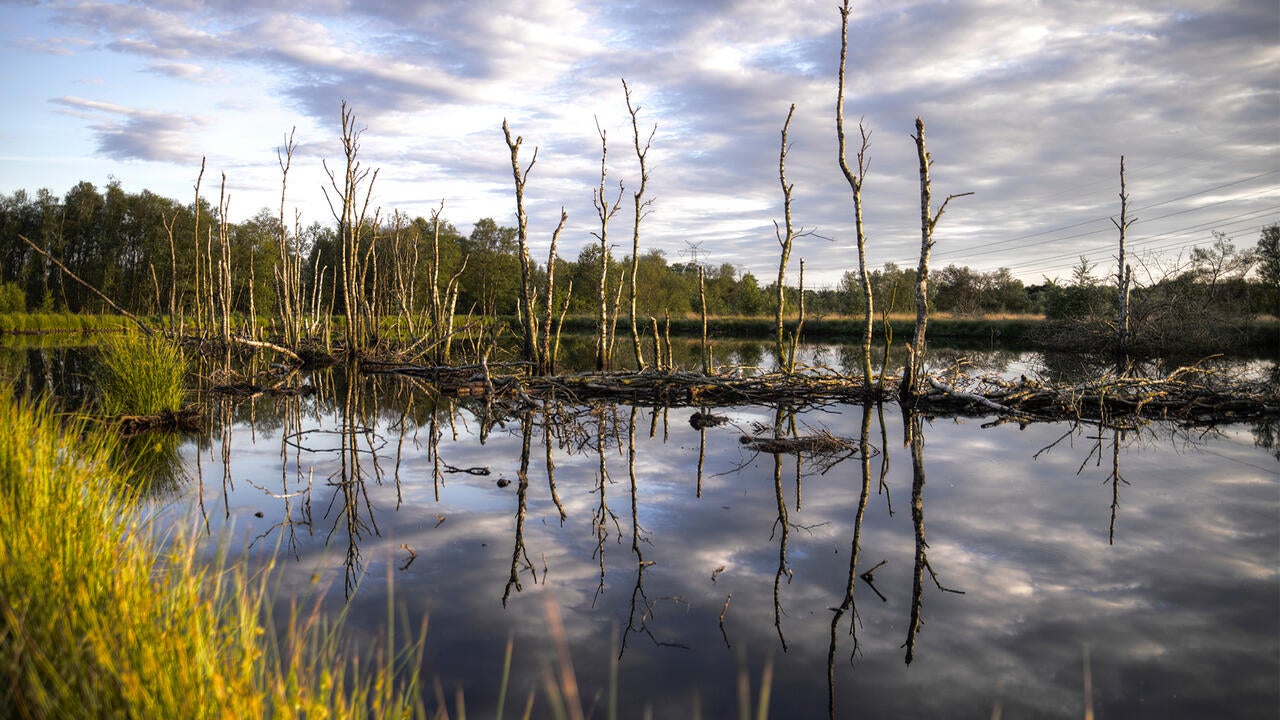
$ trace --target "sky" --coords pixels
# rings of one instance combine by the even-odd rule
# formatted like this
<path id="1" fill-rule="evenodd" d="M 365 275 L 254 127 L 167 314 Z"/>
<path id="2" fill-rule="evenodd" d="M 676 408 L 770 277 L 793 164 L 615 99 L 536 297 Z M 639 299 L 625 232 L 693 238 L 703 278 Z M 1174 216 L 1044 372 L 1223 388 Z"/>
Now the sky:
<path id="1" fill-rule="evenodd" d="M 202 193 L 215 203 L 224 176 L 233 221 L 281 208 L 280 150 L 291 131 L 296 141 L 285 201 L 289 218 L 332 224 L 325 164 L 341 173 L 341 107 L 345 100 L 362 130 L 359 160 L 376 173 L 370 207 L 427 217 L 436 208 L 465 235 L 481 217 L 515 225 L 514 182 L 502 123 L 522 138 L 522 165 L 537 155 L 524 190 L 532 257 L 543 263 L 562 207 L 569 214 L 558 252 L 571 260 L 602 228 L 592 196 L 601 184 L 602 130 L 607 143 L 606 198 L 622 202 L 606 233 L 618 256 L 631 252 L 634 194 L 641 177 L 622 79 L 629 85 L 643 145 L 652 131 L 640 251 L 661 250 L 670 262 L 728 263 L 767 282 L 777 274 L 784 197 L 778 173 L 781 130 L 794 102 L 786 166 L 797 238 L 787 276 L 793 285 L 804 257 L 807 287 L 830 287 L 857 264 L 852 193 L 839 167 L 835 120 L 841 21 L 836 0 L 412 1 L 160 0 L 137 2 L 0 0 L 0 193 L 47 188 L 59 196 L 82 180 L 189 201 L 204 158 Z M 920 247 L 920 194 L 914 120 L 924 120 L 935 206 L 957 193 L 936 227 L 933 269 L 956 263 L 986 272 L 1003 267 L 1028 283 L 1069 278 L 1083 255 L 1099 275 L 1114 271 L 1120 210 L 1120 157 L 1125 156 L 1129 252 L 1138 282 L 1160 277 L 1223 232 L 1240 248 L 1255 246 L 1261 227 L 1280 221 L 1280 5 L 1274 0 L 1033 1 L 1027 0 L 853 1 L 850 14 L 845 113 L 851 163 L 858 149 L 858 123 L 870 133 L 862 195 L 870 267 L 916 265 Z"/>

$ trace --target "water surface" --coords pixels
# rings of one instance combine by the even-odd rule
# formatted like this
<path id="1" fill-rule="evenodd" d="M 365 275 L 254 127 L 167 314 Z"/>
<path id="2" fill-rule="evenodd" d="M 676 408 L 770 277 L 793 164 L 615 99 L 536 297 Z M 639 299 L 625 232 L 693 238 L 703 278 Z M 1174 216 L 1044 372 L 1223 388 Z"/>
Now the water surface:
<path id="1" fill-rule="evenodd" d="M 1272 427 L 1234 425 L 1205 430 L 1156 423 L 1125 431 L 1065 423 L 984 425 L 991 419 L 905 418 L 896 406 L 831 405 L 803 409 L 743 406 L 708 409 L 728 422 L 698 430 L 689 422 L 695 410 L 547 402 L 509 415 L 487 414 L 483 400 L 440 397 L 428 383 L 390 376 L 347 377 L 336 368 L 307 379 L 319 392 L 306 398 L 222 399 L 214 404 L 209 433 L 178 448 L 179 481 L 158 500 L 170 515 L 208 530 L 210 553 L 222 541 L 254 563 L 278 554 L 282 594 L 317 598 L 335 614 L 349 601 L 348 629 L 356 639 L 384 639 L 389 603 L 410 626 L 429 621 L 423 674 L 439 682 L 451 710 L 459 687 L 472 716 L 491 717 L 507 641 L 515 647 L 508 713 L 536 691 L 535 717 L 548 715 L 543 676 L 556 657 L 550 613 L 560 616 L 584 704 L 605 703 L 614 670 L 621 717 L 737 717 L 737 684 L 746 677 L 754 698 L 768 667 L 773 717 L 1083 717 L 1088 705 L 1097 717 L 1255 717 L 1272 715 L 1280 702 L 1280 473 Z M 741 442 L 743 437 L 795 438 L 823 435 L 842 441 L 821 452 L 771 454 Z M 1015 357 L 1014 373 L 1032 361 Z"/>

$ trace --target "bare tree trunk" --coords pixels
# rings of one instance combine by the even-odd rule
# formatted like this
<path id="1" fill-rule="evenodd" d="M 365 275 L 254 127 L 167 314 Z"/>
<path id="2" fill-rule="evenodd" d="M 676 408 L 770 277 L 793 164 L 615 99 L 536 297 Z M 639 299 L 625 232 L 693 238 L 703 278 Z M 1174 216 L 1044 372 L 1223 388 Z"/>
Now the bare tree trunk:
<path id="1" fill-rule="evenodd" d="M 798 353 L 798 347 L 805 319 L 805 288 L 804 279 L 805 261 L 802 257 L 800 261 L 798 314 L 797 324 L 792 336 L 788 353 L 786 369 L 789 374 L 795 371 L 796 357 Z"/>
<path id="2" fill-rule="evenodd" d="M 340 210 L 325 190 L 331 212 L 339 224 L 341 241 L 342 289 L 350 349 L 361 350 L 372 340 L 371 313 L 364 286 L 367 273 L 368 252 L 361 252 L 364 228 L 373 188 L 378 172 L 362 168 L 358 158 L 360 140 L 363 130 L 357 128 L 354 112 L 344 100 L 341 111 L 342 133 L 345 161 L 343 180 L 340 184 L 334 172 L 324 165 L 334 192 L 340 199 Z M 365 195 L 362 203 L 358 197 L 366 179 Z"/>
<path id="3" fill-rule="evenodd" d="M 953 198 L 971 195 L 971 192 L 949 195 L 934 215 L 931 210 L 931 193 L 930 168 L 932 161 L 926 147 L 924 122 L 917 116 L 916 123 L 916 134 L 912 137 L 916 142 L 918 154 L 921 192 L 921 248 L 917 273 L 915 294 L 916 320 L 912 342 L 907 345 L 908 361 L 899 389 L 899 398 L 912 404 L 921 393 L 926 345 L 926 334 L 928 317 L 927 298 L 930 254 L 934 243 L 933 232 L 947 205 Z"/>
<path id="4" fill-rule="evenodd" d="M 699 265 L 699 294 L 701 310 L 701 346 L 702 372 L 705 374 L 709 373 L 711 364 L 710 355 L 710 351 L 708 345 L 708 331 L 706 297 L 705 288 L 705 269 Z"/>
<path id="5" fill-rule="evenodd" d="M 842 23 L 836 120 L 838 141 L 839 165 L 853 193 L 856 237 L 858 252 L 859 276 L 862 285 L 865 308 L 863 337 L 861 357 L 864 380 L 864 389 L 870 392 L 872 388 L 871 348 L 873 329 L 873 292 L 867 268 L 866 239 L 863 223 L 861 196 L 862 187 L 869 164 L 868 155 L 870 133 L 860 121 L 861 145 L 857 155 L 857 173 L 850 167 L 846 158 L 846 139 L 843 114 L 847 50 L 848 46 L 848 23 L 850 11 L 849 0 L 845 0 L 840 10 Z"/>
<path id="6" fill-rule="evenodd" d="M 539 356 L 536 321 L 534 307 L 534 291 L 531 274 L 531 266 L 528 250 L 528 238 L 527 217 L 523 204 L 523 194 L 528 173 L 537 161 L 537 147 L 527 166 L 522 171 L 517 154 L 523 138 L 518 135 L 513 142 L 508 122 L 504 118 L 503 125 L 504 134 L 511 156 L 512 171 L 515 185 L 517 213 L 517 227 L 521 273 L 521 297 L 522 351 L 524 360 L 533 364 L 535 370 L 540 373 L 545 363 Z"/>
<path id="7" fill-rule="evenodd" d="M 76 275 L 47 251 L 20 233 L 18 237 L 38 253 L 48 260 L 69 278 L 91 291 L 119 313 L 132 321 L 142 330 L 145 335 L 153 334 L 152 328 L 139 318 L 121 307 L 99 290 Z"/>
<path id="8" fill-rule="evenodd" d="M 607 229 L 609 221 L 618 211 L 624 187 L 620 181 L 617 199 L 611 205 L 606 197 L 607 163 L 607 140 L 606 131 L 600 127 L 597 119 L 597 128 L 602 144 L 600 183 L 598 189 L 593 190 L 593 202 L 596 208 L 600 222 L 600 230 L 593 233 L 600 242 L 600 274 L 598 292 L 598 304 L 596 355 L 596 371 L 603 371 L 609 368 L 611 343 L 608 323 L 607 282 L 610 251 L 607 239 Z"/>
<path id="9" fill-rule="evenodd" d="M 1119 353 L 1128 355 L 1130 341 L 1129 332 L 1129 309 L 1131 270 L 1126 262 L 1126 231 L 1133 221 L 1129 220 L 1127 214 L 1127 205 L 1128 195 L 1126 191 L 1125 172 L 1125 158 L 1120 156 L 1120 187 L 1121 213 L 1119 222 L 1112 220 L 1119 232 L 1118 251 L 1117 286 L 1118 293 L 1117 306 L 1117 341 Z"/>
<path id="10" fill-rule="evenodd" d="M 544 326 L 542 336 L 542 348 L 540 352 L 540 361 L 541 365 L 538 369 L 539 374 L 554 374 L 554 358 L 551 349 L 552 321 L 554 310 L 554 298 L 556 254 L 558 239 L 567 221 L 567 213 L 562 206 L 559 223 L 552 235 L 550 248 L 548 256 L 547 285 L 544 306 Z"/>
<path id="11" fill-rule="evenodd" d="M 193 245 L 194 279 L 194 315 L 198 335 L 200 326 L 203 322 L 203 313 L 201 295 L 201 258 L 199 229 L 200 207 L 199 201 L 202 178 L 205 171 L 206 158 L 202 156 L 202 163 L 195 187 L 195 198 L 193 204 Z"/>
<path id="12" fill-rule="evenodd" d="M 636 302 L 636 285 L 639 262 L 638 251 L 641 219 L 648 213 L 647 208 L 652 205 L 652 200 L 643 200 L 648 178 L 646 158 L 657 127 L 655 123 L 642 149 L 637 117 L 640 107 L 632 104 L 630 91 L 624 78 L 622 80 L 623 88 L 632 122 L 634 146 L 639 163 L 641 176 L 639 189 L 634 192 L 634 210 L 633 243 L 631 258 L 630 291 L 630 315 L 634 353 L 637 370 L 644 370 L 645 366 L 638 329 Z"/>
<path id="13" fill-rule="evenodd" d="M 789 373 L 792 369 L 787 359 L 787 345 L 784 332 L 785 292 L 785 274 L 795 235 L 793 228 L 791 212 L 791 201 L 793 184 L 788 184 L 785 171 L 785 162 L 788 149 L 787 134 L 796 106 L 792 102 L 781 133 L 781 143 L 779 155 L 779 177 L 784 199 L 784 213 L 785 233 L 774 220 L 775 234 L 781 247 L 781 251 L 777 278 L 775 285 L 776 298 L 775 315 L 775 347 L 777 362 L 780 369 Z"/>
<path id="14" fill-rule="evenodd" d="M 284 345 L 295 347 L 301 342 L 301 304 L 300 297 L 301 287 L 300 268 L 298 264 L 297 251 L 291 247 L 285 213 L 287 190 L 287 177 L 296 145 L 294 141 L 295 127 L 287 137 L 283 147 L 277 150 L 279 164 L 282 172 L 281 195 L 278 234 L 277 307 L 283 327 Z"/>
<path id="15" fill-rule="evenodd" d="M 217 266 L 217 281 L 218 299 L 217 306 L 221 317 L 217 319 L 216 325 L 220 327 L 222 340 L 229 347 L 231 335 L 231 308 L 230 233 L 229 212 L 230 198 L 226 192 L 226 175 L 222 173 L 219 208 L 219 225 L 218 229 L 219 255 Z"/>
<path id="16" fill-rule="evenodd" d="M 177 321 L 177 276 L 176 247 L 174 231 L 178 214 L 175 210 L 172 216 L 166 218 L 162 213 L 162 223 L 166 230 L 169 244 L 170 256 L 170 282 L 169 305 L 169 320 L 168 324 L 170 335 L 179 332 Z"/>

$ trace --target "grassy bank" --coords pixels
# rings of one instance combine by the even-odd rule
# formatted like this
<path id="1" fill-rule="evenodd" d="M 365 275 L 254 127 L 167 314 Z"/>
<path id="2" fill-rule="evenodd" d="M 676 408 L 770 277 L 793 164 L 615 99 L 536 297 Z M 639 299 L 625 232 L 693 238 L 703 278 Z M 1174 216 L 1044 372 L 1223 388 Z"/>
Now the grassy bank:
<path id="1" fill-rule="evenodd" d="M 0 334 L 40 334 L 65 333 L 117 332 L 135 327 L 133 323 L 124 317 L 117 315 L 97 315 L 61 313 L 0 313 Z"/>
<path id="2" fill-rule="evenodd" d="M 336 632 L 315 617 L 295 616 L 279 634 L 269 623 L 268 582 L 233 569 L 214 571 L 198 565 L 192 539 L 180 534 L 163 543 L 139 512 L 126 479 L 107 460 L 110 440 L 77 426 L 61 427 L 48 410 L 20 405 L 6 396 L 0 400 L 0 495 L 0 717 L 305 717 L 384 717 L 420 713 L 415 686 L 397 689 L 389 662 L 358 664 L 339 648 Z"/>

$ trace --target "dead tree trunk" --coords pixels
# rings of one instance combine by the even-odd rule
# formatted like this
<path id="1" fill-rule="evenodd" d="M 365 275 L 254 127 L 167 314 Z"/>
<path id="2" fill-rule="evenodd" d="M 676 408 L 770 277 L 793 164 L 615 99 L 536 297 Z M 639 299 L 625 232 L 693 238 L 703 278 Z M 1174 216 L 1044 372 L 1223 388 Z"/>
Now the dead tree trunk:
<path id="1" fill-rule="evenodd" d="M 528 165 L 522 169 L 518 157 L 519 148 L 522 142 L 522 136 L 517 136 L 513 142 L 507 120 L 503 120 L 503 130 L 511 156 L 512 169 L 515 186 L 517 214 L 517 232 L 521 273 L 521 299 L 520 304 L 522 331 L 522 350 L 524 361 L 531 363 L 537 372 L 541 372 L 544 364 L 539 357 L 532 277 L 532 271 L 528 250 L 527 216 L 524 209 L 523 200 L 524 189 L 528 173 L 537 161 L 537 147 Z"/>
<path id="2" fill-rule="evenodd" d="M 863 338 L 861 352 L 861 359 L 864 378 L 864 388 L 870 393 L 872 385 L 871 346 L 873 330 L 873 295 L 870 277 L 867 271 L 866 244 L 861 199 L 861 190 L 869 164 L 867 155 L 870 134 L 859 121 L 861 144 L 857 154 L 857 173 L 848 164 L 846 156 L 846 137 L 843 118 L 846 62 L 848 43 L 848 23 L 850 11 L 849 1 L 845 0 L 840 10 L 842 22 L 842 32 L 836 112 L 839 164 L 853 194 L 859 273 L 865 306 Z"/>
<path id="3" fill-rule="evenodd" d="M 202 156 L 202 162 L 195 186 L 195 196 L 193 204 L 193 257 L 194 267 L 193 310 L 197 334 L 201 334 L 200 329 L 203 322 L 203 314 L 201 294 L 201 278 L 202 272 L 199 223 L 200 215 L 200 189 L 206 165 L 206 158 Z"/>
<path id="4" fill-rule="evenodd" d="M 1132 272 L 1126 261 L 1126 230 L 1134 222 L 1127 217 L 1127 202 L 1128 198 L 1125 181 L 1125 158 L 1120 156 L 1120 188 L 1121 212 L 1119 221 L 1111 220 L 1119 231 L 1118 250 L 1117 283 L 1118 294 L 1117 303 L 1117 346 L 1120 354 L 1127 356 L 1130 342 L 1129 331 L 1129 303 Z"/>
<path id="5" fill-rule="evenodd" d="M 345 163 L 343 179 L 340 183 L 325 162 L 324 166 L 334 192 L 339 198 L 340 206 L 335 206 L 334 199 L 325 192 L 331 211 L 340 228 L 342 283 L 341 288 L 347 325 L 349 349 L 360 350 L 372 340 L 371 314 L 368 310 L 364 287 L 367 270 L 367 252 L 362 253 L 363 236 L 372 190 L 378 173 L 361 167 L 358 157 L 362 130 L 357 127 L 354 112 L 344 100 L 341 112 L 343 144 Z M 359 196 L 366 179 L 365 194 L 362 203 Z"/>
<path id="6" fill-rule="evenodd" d="M 593 190 L 593 202 L 596 208 L 600 222 L 600 230 L 592 233 L 600 242 L 600 274 L 598 292 L 598 315 L 597 319 L 596 366 L 597 371 L 604 371 L 610 367 L 610 351 L 612 346 L 609 327 L 609 312 L 607 294 L 607 281 L 610 251 L 607 239 L 607 228 L 609 222 L 619 209 L 624 188 L 620 181 L 617 198 L 611 205 L 606 196 L 607 163 L 607 135 L 605 130 L 600 127 L 597 119 L 597 130 L 602 142 L 600 182 L 599 187 Z"/>
<path id="7" fill-rule="evenodd" d="M 294 133 L 292 129 L 282 149 L 278 149 L 278 160 L 282 173 L 281 196 L 278 233 L 278 266 L 276 270 L 277 308 L 282 323 L 284 344 L 296 348 L 301 340 L 302 328 L 301 252 L 295 247 L 291 246 L 285 212 L 288 174 L 295 146 Z"/>
<path id="8" fill-rule="evenodd" d="M 923 120 L 917 116 L 915 140 L 918 152 L 921 195 L 921 232 L 922 241 L 915 290 L 916 322 L 912 340 L 907 346 L 908 360 L 899 388 L 899 398 L 908 404 L 914 404 L 915 400 L 922 392 L 924 362 L 926 350 L 926 333 L 928 317 L 928 283 L 930 254 L 934 243 L 933 232 L 947 205 L 953 198 L 971 195 L 971 192 L 949 195 L 934 215 L 931 209 L 931 194 L 930 171 L 932 160 L 927 150 Z"/>
<path id="9" fill-rule="evenodd" d="M 542 347 L 540 353 L 540 366 L 538 370 L 539 374 L 555 374 L 555 355 L 551 347 L 552 325 L 552 320 L 554 312 L 554 298 L 556 254 L 558 239 L 567 221 L 567 212 L 562 206 L 560 220 L 552 235 L 550 248 L 548 256 L 547 279 L 547 287 L 544 300 L 544 325 L 542 335 Z"/>
<path id="10" fill-rule="evenodd" d="M 640 107 L 632 104 L 630 91 L 624 78 L 622 82 L 629 112 L 632 120 L 634 145 L 640 168 L 640 186 L 633 194 L 634 206 L 633 243 L 631 260 L 629 309 L 634 353 L 637 370 L 644 370 L 645 366 L 638 328 L 636 300 L 639 259 L 638 251 L 641 219 L 646 215 L 653 201 L 643 199 L 648 178 L 646 159 L 656 128 L 655 124 L 643 146 L 641 144 L 637 118 Z"/>
<path id="11" fill-rule="evenodd" d="M 781 248 L 777 279 L 775 285 L 776 296 L 775 311 L 775 349 L 778 366 L 782 370 L 789 373 L 793 369 L 787 358 L 787 345 L 784 330 L 785 294 L 785 274 L 795 235 L 792 222 L 791 209 L 791 201 L 793 185 L 786 182 L 785 163 L 788 147 L 787 134 L 796 106 L 792 102 L 781 132 L 781 143 L 779 155 L 779 177 L 784 199 L 784 226 L 780 227 L 775 219 L 775 233 Z"/>

